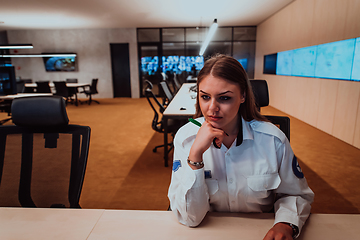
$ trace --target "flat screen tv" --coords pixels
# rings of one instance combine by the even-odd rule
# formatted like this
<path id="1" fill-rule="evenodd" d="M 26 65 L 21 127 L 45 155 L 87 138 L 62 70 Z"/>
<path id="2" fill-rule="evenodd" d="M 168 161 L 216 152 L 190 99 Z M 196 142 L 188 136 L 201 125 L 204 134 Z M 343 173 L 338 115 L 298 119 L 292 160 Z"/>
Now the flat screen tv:
<path id="1" fill-rule="evenodd" d="M 77 71 L 77 57 L 75 56 L 58 56 L 54 57 L 43 57 L 44 64 L 45 66 L 45 70 L 48 72 L 68 72 Z M 44 54 L 50 54 L 48 53 L 41 53 Z"/>

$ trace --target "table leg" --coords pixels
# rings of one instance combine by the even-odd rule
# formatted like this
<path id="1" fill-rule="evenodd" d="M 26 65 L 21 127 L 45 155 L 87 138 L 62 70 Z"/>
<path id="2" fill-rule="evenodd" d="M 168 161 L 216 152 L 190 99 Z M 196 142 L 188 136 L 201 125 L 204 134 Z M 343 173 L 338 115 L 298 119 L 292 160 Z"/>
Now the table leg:
<path id="1" fill-rule="evenodd" d="M 77 92 L 75 92 L 75 106 L 78 106 L 78 101 Z"/>
<path id="2" fill-rule="evenodd" d="M 167 118 L 163 116 L 164 132 L 164 161 L 165 167 L 168 167 L 168 118 Z"/>

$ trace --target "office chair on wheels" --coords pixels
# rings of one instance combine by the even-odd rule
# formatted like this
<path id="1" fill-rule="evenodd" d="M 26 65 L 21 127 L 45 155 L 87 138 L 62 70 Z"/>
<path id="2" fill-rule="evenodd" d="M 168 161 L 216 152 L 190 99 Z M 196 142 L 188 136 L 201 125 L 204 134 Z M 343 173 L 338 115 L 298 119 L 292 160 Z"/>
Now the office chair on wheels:
<path id="1" fill-rule="evenodd" d="M 255 101 L 259 111 L 260 113 L 260 107 L 264 107 L 269 105 L 269 97 L 268 86 L 266 80 L 250 80 L 251 85 L 255 97 Z M 280 116 L 264 115 L 269 121 L 280 128 L 284 133 L 290 142 L 290 118 L 286 116 Z"/>
<path id="2" fill-rule="evenodd" d="M 158 100 L 152 90 L 153 84 L 149 81 L 147 80 L 145 81 L 148 85 L 145 90 L 145 95 L 149 103 L 149 104 L 154 112 L 154 116 L 152 122 L 152 128 L 157 132 L 164 133 L 164 128 L 162 114 L 165 110 L 165 108 Z M 181 125 L 180 121 L 169 119 L 168 122 L 168 131 L 173 137 L 175 133 L 178 130 Z M 165 146 L 163 145 L 157 145 L 153 150 L 153 152 L 156 152 L 158 148 L 163 147 Z M 173 142 L 167 145 L 170 145 L 169 151 L 171 151 L 173 147 Z"/>
<path id="3" fill-rule="evenodd" d="M 98 79 L 92 79 L 92 82 L 89 89 L 87 90 L 85 90 L 79 93 L 85 93 L 89 98 L 90 99 L 84 102 L 87 103 L 90 105 L 93 102 L 97 102 L 95 103 L 99 104 L 99 101 L 92 99 L 92 95 L 97 94 L 98 94 L 97 87 Z M 83 103 L 82 101 L 81 103 Z"/>
<path id="4" fill-rule="evenodd" d="M 88 156 L 90 136 L 90 127 L 68 124 L 68 117 L 66 112 L 65 101 L 61 96 L 43 96 L 41 97 L 28 97 L 15 99 L 12 104 L 12 117 L 14 125 L 0 126 L 0 206 L 13 207 L 61 207 L 80 208 L 79 201 L 83 183 Z"/>

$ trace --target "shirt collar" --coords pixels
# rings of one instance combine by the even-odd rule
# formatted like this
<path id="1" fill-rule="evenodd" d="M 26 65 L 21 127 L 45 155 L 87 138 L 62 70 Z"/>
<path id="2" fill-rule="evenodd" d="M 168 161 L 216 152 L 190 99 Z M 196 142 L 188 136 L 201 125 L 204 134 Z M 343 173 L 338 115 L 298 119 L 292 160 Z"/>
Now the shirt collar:
<path id="1" fill-rule="evenodd" d="M 242 144 L 243 140 L 248 139 L 253 140 L 253 133 L 250 128 L 250 122 L 245 121 L 242 117 L 241 118 L 238 135 L 237 137 L 236 146 L 240 146 Z"/>

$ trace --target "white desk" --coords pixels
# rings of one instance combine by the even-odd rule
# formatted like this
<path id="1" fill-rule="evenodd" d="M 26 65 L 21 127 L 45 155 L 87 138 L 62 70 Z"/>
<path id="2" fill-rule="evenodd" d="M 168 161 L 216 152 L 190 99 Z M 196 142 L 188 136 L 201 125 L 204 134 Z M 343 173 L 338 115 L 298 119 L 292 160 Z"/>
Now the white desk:
<path id="1" fill-rule="evenodd" d="M 12 100 L 16 98 L 28 97 L 43 96 L 51 96 L 54 94 L 48 93 L 19 93 L 17 94 L 16 94 L 0 96 L 0 100 Z"/>
<path id="2" fill-rule="evenodd" d="M 163 114 L 164 126 L 164 163 L 167 168 L 168 164 L 168 129 L 167 122 L 169 118 L 176 119 L 187 119 L 193 116 L 196 111 L 195 107 L 196 99 L 196 92 L 190 90 L 191 86 L 192 87 L 197 85 L 194 83 L 184 83 L 179 90 L 165 110 Z"/>
<path id="3" fill-rule="evenodd" d="M 258 240 L 263 238 L 268 230 L 272 227 L 274 220 L 274 214 L 269 214 L 209 213 L 197 228 L 189 228 L 179 223 L 171 211 L 146 211 L 73 209 L 47 209 L 25 208 L 0 208 L 0 239 L 74 239 L 78 240 L 85 239 L 93 240 L 104 239 L 146 239 L 167 240 L 171 239 L 178 240 L 197 240 L 201 239 L 212 240 L 224 239 L 231 240 L 235 239 Z M 360 235 L 360 214 L 312 214 L 304 227 L 299 240 L 327 240 L 358 239 Z"/>

